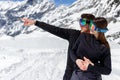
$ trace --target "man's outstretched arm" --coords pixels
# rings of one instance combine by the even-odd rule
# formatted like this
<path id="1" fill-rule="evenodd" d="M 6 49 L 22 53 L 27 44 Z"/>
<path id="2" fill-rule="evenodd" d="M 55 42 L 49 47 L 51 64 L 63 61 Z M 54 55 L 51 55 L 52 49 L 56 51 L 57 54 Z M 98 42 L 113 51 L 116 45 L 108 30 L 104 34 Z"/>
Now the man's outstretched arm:
<path id="1" fill-rule="evenodd" d="M 26 19 L 24 18 L 20 20 L 24 21 L 24 26 L 36 25 L 37 26 L 40 28 L 42 28 L 42 29 L 51 33 L 55 35 L 64 39 L 69 40 L 70 34 L 72 30 L 73 29 L 67 29 L 61 28 L 48 24 L 44 22 L 37 21 L 29 19 Z"/>

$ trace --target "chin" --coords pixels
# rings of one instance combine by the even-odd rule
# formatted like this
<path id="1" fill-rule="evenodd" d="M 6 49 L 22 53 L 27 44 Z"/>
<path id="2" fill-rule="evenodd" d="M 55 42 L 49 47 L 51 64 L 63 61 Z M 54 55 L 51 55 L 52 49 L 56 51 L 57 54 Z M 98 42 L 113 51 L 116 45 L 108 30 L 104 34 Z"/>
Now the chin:
<path id="1" fill-rule="evenodd" d="M 90 31 L 90 34 L 94 34 L 94 33 Z"/>

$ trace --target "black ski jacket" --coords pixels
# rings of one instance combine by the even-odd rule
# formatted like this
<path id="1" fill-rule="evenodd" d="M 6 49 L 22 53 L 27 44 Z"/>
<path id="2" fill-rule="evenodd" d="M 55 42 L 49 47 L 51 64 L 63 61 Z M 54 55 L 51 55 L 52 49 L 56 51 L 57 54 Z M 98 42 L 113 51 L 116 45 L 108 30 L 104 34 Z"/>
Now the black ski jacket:
<path id="1" fill-rule="evenodd" d="M 69 42 L 68 51 L 67 58 L 67 62 L 66 69 L 64 75 L 63 80 L 70 80 L 72 74 L 74 70 L 74 65 L 75 65 L 73 61 L 71 60 L 70 56 L 69 52 L 70 54 L 70 51 L 75 43 L 77 39 L 80 34 L 80 30 L 66 29 L 57 27 L 43 22 L 37 21 L 36 21 L 35 25 L 39 27 L 39 28 L 43 28 L 42 29 L 51 33 L 68 41 Z"/>
<path id="2" fill-rule="evenodd" d="M 75 44 L 70 52 L 71 59 L 74 61 L 75 64 L 76 60 L 76 59 L 80 59 L 84 60 L 83 57 L 85 57 L 89 59 L 95 64 L 94 66 L 90 65 L 88 66 L 88 70 L 86 71 L 90 71 L 96 74 L 103 74 L 107 75 L 111 73 L 111 56 L 110 49 L 108 48 L 104 45 L 100 43 L 101 42 L 97 40 L 94 35 L 86 33 L 81 33 L 81 34 L 77 40 Z M 77 66 L 75 69 L 79 69 Z"/>

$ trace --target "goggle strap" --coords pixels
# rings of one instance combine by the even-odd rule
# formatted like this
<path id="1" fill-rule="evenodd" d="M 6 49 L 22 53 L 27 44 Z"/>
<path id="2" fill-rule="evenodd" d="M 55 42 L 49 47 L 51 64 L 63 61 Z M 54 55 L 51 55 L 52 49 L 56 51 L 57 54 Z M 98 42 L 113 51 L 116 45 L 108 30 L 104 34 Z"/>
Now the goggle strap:
<path id="1" fill-rule="evenodd" d="M 108 31 L 108 28 L 104 28 L 100 29 L 102 28 L 97 28 L 96 31 L 104 33 Z"/>

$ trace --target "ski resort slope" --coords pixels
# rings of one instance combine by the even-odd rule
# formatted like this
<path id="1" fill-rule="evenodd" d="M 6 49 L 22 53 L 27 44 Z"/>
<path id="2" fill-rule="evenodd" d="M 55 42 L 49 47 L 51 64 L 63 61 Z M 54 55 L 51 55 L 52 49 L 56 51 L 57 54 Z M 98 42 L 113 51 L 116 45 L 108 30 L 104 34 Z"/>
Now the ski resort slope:
<path id="1" fill-rule="evenodd" d="M 4 36 L 0 38 L 0 65 L 1 63 L 0 70 L 0 80 L 62 80 L 63 75 L 65 71 L 67 56 L 67 51 L 68 43 L 67 41 L 53 35 L 46 32 L 41 32 L 37 31 L 27 35 L 20 35 L 14 38 L 15 37 Z M 110 43 L 111 47 L 112 47 L 111 51 L 112 57 L 112 73 L 109 75 L 103 75 L 103 80 L 119 80 L 120 78 L 120 67 L 119 69 L 120 63 L 120 53 L 119 55 L 120 50 L 120 46 L 115 43 L 111 42 Z"/>

